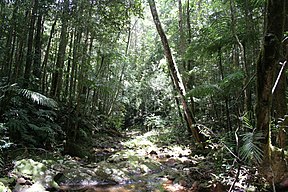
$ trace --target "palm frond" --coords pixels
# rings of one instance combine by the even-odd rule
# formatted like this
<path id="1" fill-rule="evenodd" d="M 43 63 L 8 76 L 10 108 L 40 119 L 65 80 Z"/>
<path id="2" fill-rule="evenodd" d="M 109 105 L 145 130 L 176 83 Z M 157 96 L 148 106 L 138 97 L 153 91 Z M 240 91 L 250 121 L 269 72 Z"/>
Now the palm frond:
<path id="1" fill-rule="evenodd" d="M 242 118 L 242 122 L 244 127 L 249 129 L 252 130 L 254 129 L 250 119 L 249 116 L 251 112 L 247 112 L 242 116 L 241 120 Z"/>
<path id="2" fill-rule="evenodd" d="M 31 100 L 35 103 L 39 105 L 46 106 L 52 108 L 57 108 L 57 106 L 58 106 L 56 101 L 41 94 L 37 92 L 32 91 L 27 89 L 19 89 L 19 91 L 18 92 L 25 97 Z"/>
<path id="3" fill-rule="evenodd" d="M 219 88 L 219 86 L 212 84 L 204 84 L 199 86 L 198 86 L 191 90 L 186 94 L 186 97 L 192 97 L 190 96 L 196 97 L 200 97 L 200 98 L 213 95 L 217 93 L 222 92 L 221 88 Z"/>
<path id="4" fill-rule="evenodd" d="M 237 88 L 241 87 L 244 76 L 243 72 L 239 71 L 235 72 L 225 77 L 219 84 L 219 85 L 221 88 L 222 89 L 227 93 L 229 91 L 235 89 L 239 89 Z"/>
<path id="5" fill-rule="evenodd" d="M 263 134 L 261 133 L 256 133 L 253 131 L 254 132 L 249 132 L 242 135 L 242 138 L 243 144 L 240 148 L 239 153 L 240 151 L 240 157 L 245 161 L 249 161 L 253 160 L 257 163 L 260 164 L 263 158 L 263 152 L 261 148 L 259 147 L 260 145 L 260 140 L 263 139 Z"/>
<path id="6" fill-rule="evenodd" d="M 4 166 L 4 160 L 2 150 L 1 148 L 0 153 L 0 168 L 2 169 Z"/>
<path id="7" fill-rule="evenodd" d="M 265 0 L 251 0 L 251 2 L 254 8 L 255 7 L 264 6 L 265 2 Z"/>

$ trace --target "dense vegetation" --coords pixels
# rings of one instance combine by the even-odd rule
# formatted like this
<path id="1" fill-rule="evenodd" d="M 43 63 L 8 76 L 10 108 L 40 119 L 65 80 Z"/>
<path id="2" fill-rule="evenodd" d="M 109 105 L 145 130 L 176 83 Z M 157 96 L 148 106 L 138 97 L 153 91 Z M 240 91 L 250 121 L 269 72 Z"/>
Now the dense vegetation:
<path id="1" fill-rule="evenodd" d="M 55 153 L 64 158 L 68 155 L 93 162 L 95 154 L 91 152 L 97 141 L 104 142 L 102 137 L 109 136 L 126 139 L 131 132 L 136 130 L 144 133 L 157 130 L 162 143 L 172 146 L 178 144 L 189 146 L 193 153 L 207 155 L 219 168 L 229 166 L 235 170 L 235 183 L 222 183 L 232 191 L 241 171 L 258 169 L 263 182 L 257 191 L 272 190 L 288 187 L 286 157 L 287 97 L 286 76 L 288 13 L 288 3 L 282 0 L 180 0 L 176 1 L 106 0 L 1 0 L 0 5 L 0 142 L 1 154 L 0 159 L 1 173 L 6 179 L 13 168 L 12 161 L 27 158 L 26 154 L 42 150 L 50 154 Z M 25 152 L 23 156 L 14 156 L 18 151 Z M 154 148 L 149 155 L 156 153 Z"/>

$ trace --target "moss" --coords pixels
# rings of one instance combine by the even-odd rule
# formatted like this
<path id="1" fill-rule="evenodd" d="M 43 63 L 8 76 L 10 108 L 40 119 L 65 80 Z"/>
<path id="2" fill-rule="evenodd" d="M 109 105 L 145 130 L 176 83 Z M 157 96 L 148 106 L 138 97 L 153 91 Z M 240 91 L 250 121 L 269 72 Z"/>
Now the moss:
<path id="1" fill-rule="evenodd" d="M 5 192 L 3 191 L 9 192 L 13 192 L 8 188 L 10 187 L 5 186 L 5 183 L 4 185 L 1 181 L 0 184 L 0 191 L 1 191 Z"/>

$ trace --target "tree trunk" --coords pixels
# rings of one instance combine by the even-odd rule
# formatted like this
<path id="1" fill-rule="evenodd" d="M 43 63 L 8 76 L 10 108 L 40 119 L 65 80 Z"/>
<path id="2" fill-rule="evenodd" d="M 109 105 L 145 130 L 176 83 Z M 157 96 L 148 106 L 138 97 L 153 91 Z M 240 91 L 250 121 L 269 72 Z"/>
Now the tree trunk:
<path id="1" fill-rule="evenodd" d="M 284 25 L 285 11 L 285 1 L 281 0 L 269 0 L 267 7 L 266 30 L 264 40 L 264 44 L 259 57 L 257 64 L 257 92 L 256 115 L 256 127 L 258 131 L 262 132 L 264 137 L 261 141 L 264 153 L 264 160 L 270 164 L 271 158 L 271 131 L 270 127 L 271 113 L 272 89 L 274 82 L 274 78 L 275 72 L 281 56 L 281 49 L 282 51 L 281 43 L 283 36 Z"/>
<path id="2" fill-rule="evenodd" d="M 33 51 L 34 33 L 36 17 L 36 13 L 38 9 L 38 0 L 34 0 L 33 2 L 33 6 L 32 11 L 30 18 L 29 30 L 28 37 L 28 44 L 27 48 L 26 61 L 24 75 L 25 82 L 24 83 L 24 88 L 27 88 L 30 84 L 31 71 L 32 67 L 33 59 Z"/>
<path id="3" fill-rule="evenodd" d="M 288 123 L 288 116 L 286 116 L 287 112 L 287 103 L 286 94 L 287 84 L 286 80 L 287 76 L 286 73 L 288 57 L 288 40 L 283 41 L 283 54 L 286 61 L 286 62 L 282 63 L 282 65 L 277 65 L 276 73 L 277 74 L 275 75 L 280 77 L 278 82 L 275 82 L 276 86 L 277 86 L 274 93 L 272 108 L 273 106 L 274 117 L 276 121 L 276 125 L 280 126 L 279 127 L 279 131 L 277 137 L 277 146 L 281 147 L 282 149 L 286 147 L 286 135 Z M 288 3 L 286 3 L 285 6 L 285 20 L 284 31 L 288 31 Z"/>
<path id="4" fill-rule="evenodd" d="M 252 65 L 250 64 L 249 66 L 249 62 L 250 63 L 256 59 L 253 59 L 253 52 L 255 49 L 255 43 L 249 39 L 247 39 L 247 41 L 243 46 L 244 50 L 243 55 L 245 63 L 244 68 L 245 75 L 244 82 L 245 87 L 248 83 L 249 85 L 249 80 L 252 76 L 251 71 Z M 252 11 L 253 11 L 249 3 L 249 0 L 245 0 L 245 18 L 246 32 L 247 34 L 251 33 L 255 34 L 255 29 Z M 244 90 L 244 110 L 250 113 L 249 118 L 251 120 L 253 119 L 253 115 L 252 110 L 253 112 L 252 97 L 252 92 L 251 85 Z M 247 50 L 249 45 L 253 49 Z M 247 56 L 247 53 L 249 53 L 249 51 L 251 56 Z"/>
<path id="5" fill-rule="evenodd" d="M 71 66 L 72 60 L 71 57 L 72 59 L 73 43 L 74 33 L 72 30 L 70 37 L 69 50 L 67 66 L 65 78 L 65 89 L 63 94 L 63 98 L 64 102 L 66 102 L 68 98 L 69 84 L 69 80 L 71 73 Z"/>
<path id="6" fill-rule="evenodd" d="M 63 8 L 62 25 L 61 28 L 60 40 L 57 58 L 56 63 L 56 67 L 52 77 L 51 93 L 50 94 L 53 98 L 60 99 L 60 93 L 62 89 L 63 70 L 65 58 L 67 44 L 68 42 L 67 30 L 68 24 L 68 18 L 67 18 L 69 10 L 69 0 L 66 0 L 62 3 L 64 3 Z"/>
<path id="7" fill-rule="evenodd" d="M 171 73 L 173 79 L 173 83 L 174 83 L 180 98 L 183 108 L 186 119 L 196 142 L 201 143 L 202 141 L 198 128 L 195 125 L 194 127 L 195 121 L 194 117 L 187 104 L 187 102 L 185 96 L 186 91 L 182 81 L 182 79 L 178 71 L 177 66 L 174 62 L 173 59 L 171 51 L 169 45 L 168 40 L 162 28 L 158 15 L 156 8 L 155 1 L 153 0 L 148 0 L 151 11 L 155 25 L 160 36 L 164 50 L 166 58 L 168 63 L 168 67 Z"/>
<path id="8" fill-rule="evenodd" d="M 55 20 L 53 24 L 52 25 L 48 41 L 47 45 L 44 59 L 41 67 L 42 75 L 41 82 L 42 80 L 41 86 L 42 92 L 45 93 L 46 93 L 46 87 L 47 81 L 46 83 L 47 79 L 46 80 L 47 76 L 47 73 L 46 75 L 47 70 L 47 66 L 49 57 L 50 49 L 53 36 L 55 29 L 56 24 L 57 22 L 57 18 L 55 18 Z"/>
<path id="9" fill-rule="evenodd" d="M 33 88 L 35 91 L 39 91 L 40 90 L 40 86 L 41 70 L 40 72 L 41 66 L 41 54 L 42 44 L 41 40 L 42 26 L 42 15 L 41 11 L 39 11 L 37 21 L 36 27 L 35 44 L 34 60 L 33 69 L 33 73 L 36 82 L 33 82 Z"/>
<path id="10" fill-rule="evenodd" d="M 247 85 L 249 81 L 250 77 L 248 67 L 248 65 L 246 61 L 245 48 L 241 41 L 240 40 L 237 33 L 237 29 L 236 22 L 237 24 L 235 13 L 235 4 L 234 0 L 230 0 L 230 5 L 231 23 L 232 33 L 240 50 L 239 60 L 240 62 L 239 63 L 245 75 L 244 81 L 243 82 L 243 86 Z M 247 86 L 244 90 L 244 111 L 247 112 L 251 112 L 252 108 L 251 107 L 251 95 L 250 86 Z M 248 4 L 247 0 L 245 0 L 245 12 L 246 24 L 248 25 L 248 23 L 247 21 L 249 17 L 249 15 L 247 12 L 248 7 L 247 9 Z M 247 25 L 245 31 L 250 30 L 248 31 L 252 30 L 248 28 L 248 26 Z M 251 121 L 250 117 L 249 118 Z"/>
<path id="11" fill-rule="evenodd" d="M 22 33 L 17 39 L 17 50 L 18 50 L 15 55 L 15 65 L 12 78 L 11 77 L 11 82 L 15 83 L 18 79 L 18 78 L 23 76 L 24 64 L 23 66 L 24 50 L 24 44 L 26 35 L 25 35 Z"/>
<path id="12" fill-rule="evenodd" d="M 227 117 L 226 121 L 227 131 L 233 132 L 232 131 L 232 129 L 230 115 L 229 104 L 229 100 L 227 96 L 225 94 L 224 99 L 225 103 L 225 107 L 226 119 Z M 222 62 L 222 52 L 220 47 L 218 50 L 219 67 L 221 78 L 222 81 L 224 78 L 224 74 Z"/>
<path id="13" fill-rule="evenodd" d="M 73 55 L 71 70 L 70 80 L 69 85 L 70 83 L 69 92 L 69 104 L 71 107 L 74 100 L 75 102 L 76 82 L 77 76 L 78 64 L 79 50 L 78 50 L 81 40 L 82 32 L 80 31 L 76 31 L 75 29 L 74 33 L 75 33 L 74 37 L 73 48 L 72 56 Z"/>
<path id="14" fill-rule="evenodd" d="M 188 31 L 187 38 L 187 44 L 190 45 L 192 40 L 191 24 L 190 17 L 190 2 L 191 1 L 187 0 L 187 5 L 186 14 L 187 19 L 186 20 L 187 33 Z M 193 87 L 194 83 L 194 77 L 191 75 L 189 75 L 186 86 L 190 91 Z M 186 71 L 191 71 L 193 68 L 193 62 L 190 58 L 186 63 Z M 191 95 L 190 100 L 191 104 L 190 104 L 192 112 L 194 115 L 195 107 L 195 103 L 193 98 Z M 187 49 L 187 46 L 186 47 Z"/>

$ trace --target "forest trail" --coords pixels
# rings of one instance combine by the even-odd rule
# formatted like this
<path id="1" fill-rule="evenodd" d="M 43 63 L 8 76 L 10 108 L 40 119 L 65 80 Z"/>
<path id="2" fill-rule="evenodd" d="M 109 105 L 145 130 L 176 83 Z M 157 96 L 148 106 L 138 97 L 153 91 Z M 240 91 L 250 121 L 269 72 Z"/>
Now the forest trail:
<path id="1" fill-rule="evenodd" d="M 237 169 L 233 167 L 224 167 L 225 156 L 220 159 L 222 164 L 217 165 L 217 161 L 213 160 L 215 156 L 216 149 L 210 154 L 202 150 L 201 155 L 195 151 L 188 145 L 179 145 L 184 141 L 178 141 L 177 137 L 171 137 L 170 131 L 158 130 L 154 130 L 144 133 L 138 131 L 130 132 L 124 137 L 117 137 L 105 135 L 94 135 L 95 139 L 93 150 L 93 154 L 88 158 L 82 158 L 52 154 L 40 154 L 24 158 L 14 163 L 14 169 L 10 172 L 10 176 L 17 177 L 16 184 L 13 188 L 15 192 L 41 192 L 52 191 L 67 192 L 71 191 L 80 192 L 143 192 L 152 191 L 182 192 L 213 191 L 217 192 L 229 190 L 227 186 L 233 184 Z M 247 185 L 248 172 L 243 168 L 240 174 L 242 178 L 236 184 L 236 188 L 250 188 Z"/>

